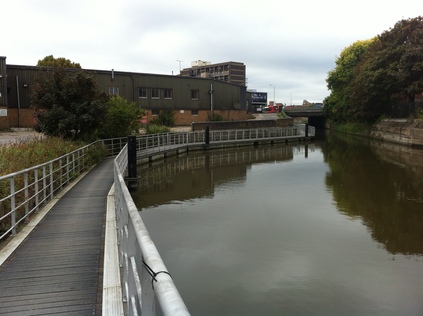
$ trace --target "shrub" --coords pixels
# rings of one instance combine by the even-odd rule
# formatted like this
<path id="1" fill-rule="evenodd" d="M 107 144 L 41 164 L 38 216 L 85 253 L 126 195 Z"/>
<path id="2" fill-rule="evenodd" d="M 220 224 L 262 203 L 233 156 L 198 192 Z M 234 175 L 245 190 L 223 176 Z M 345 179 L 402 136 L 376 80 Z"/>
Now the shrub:
<path id="1" fill-rule="evenodd" d="M 106 116 L 104 122 L 100 128 L 98 136 L 103 139 L 108 138 L 123 137 L 134 134 L 132 133 L 138 134 L 142 123 L 140 122 L 142 115 L 145 115 L 145 110 L 140 109 L 135 102 L 129 102 L 125 99 L 119 96 L 112 96 L 108 102 L 108 106 Z"/>
<path id="2" fill-rule="evenodd" d="M 152 123 L 154 125 L 159 125 L 170 126 L 168 127 L 174 126 L 174 118 L 173 111 L 169 109 L 161 111 L 160 112 L 158 116 Z"/>
<path id="3" fill-rule="evenodd" d="M 146 127 L 146 134 L 152 134 L 165 133 L 170 132 L 170 128 L 168 126 L 160 125 L 151 124 Z"/>
<path id="4" fill-rule="evenodd" d="M 208 114 L 208 121 L 222 121 L 224 120 L 222 115 L 219 114 L 214 112 L 212 112 Z"/>

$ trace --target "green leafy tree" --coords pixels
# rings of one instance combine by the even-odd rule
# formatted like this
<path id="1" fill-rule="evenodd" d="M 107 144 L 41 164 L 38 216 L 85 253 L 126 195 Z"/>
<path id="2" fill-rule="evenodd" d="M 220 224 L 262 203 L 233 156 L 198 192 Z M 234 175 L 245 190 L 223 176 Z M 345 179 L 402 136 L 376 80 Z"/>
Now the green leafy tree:
<path id="1" fill-rule="evenodd" d="M 344 122 L 348 120 L 349 116 L 349 109 L 354 106 L 350 101 L 350 86 L 355 76 L 355 71 L 356 67 L 360 62 L 362 57 L 367 51 L 369 47 L 375 40 L 375 38 L 371 38 L 373 39 L 358 41 L 347 47 L 342 51 L 336 62 L 336 67 L 328 73 L 328 76 L 326 80 L 328 89 L 331 91 L 330 95 L 326 98 L 324 110 L 327 117 L 336 122 Z"/>
<path id="2" fill-rule="evenodd" d="M 141 117 L 146 114 L 144 110 L 140 109 L 135 102 L 129 102 L 125 99 L 119 96 L 112 96 L 107 104 L 108 106 L 104 122 L 101 127 L 98 135 L 102 138 L 124 137 L 130 135 L 134 132 L 137 133 L 141 127 Z"/>
<path id="3" fill-rule="evenodd" d="M 36 112 L 37 130 L 47 135 L 61 137 L 67 139 L 78 140 L 76 139 L 91 140 L 94 136 L 106 117 L 107 109 L 108 95 L 99 91 L 95 82 L 91 75 L 81 70 L 72 71 L 59 67 L 52 70 L 44 71 L 41 70 L 37 77 L 31 93 L 31 103 Z"/>
<path id="4" fill-rule="evenodd" d="M 357 105 L 352 115 L 357 119 L 365 119 L 373 121 L 383 114 L 389 114 L 389 109 L 401 99 L 406 99 L 411 113 L 414 113 L 415 107 L 415 95 L 423 91 L 423 21 L 422 17 L 419 17 L 411 19 L 398 21 L 393 28 L 380 34 L 376 41 L 370 46 L 363 59 L 356 69 L 356 75 L 350 86 L 351 99 Z"/>
<path id="5" fill-rule="evenodd" d="M 48 55 L 50 56 L 47 56 L 43 59 L 38 61 L 37 66 L 42 67 L 52 67 L 57 68 L 55 67 L 70 68 L 76 68 L 81 69 L 81 67 L 79 63 L 75 63 L 71 61 L 68 59 L 62 57 L 56 58 L 53 57 L 53 55 Z"/>

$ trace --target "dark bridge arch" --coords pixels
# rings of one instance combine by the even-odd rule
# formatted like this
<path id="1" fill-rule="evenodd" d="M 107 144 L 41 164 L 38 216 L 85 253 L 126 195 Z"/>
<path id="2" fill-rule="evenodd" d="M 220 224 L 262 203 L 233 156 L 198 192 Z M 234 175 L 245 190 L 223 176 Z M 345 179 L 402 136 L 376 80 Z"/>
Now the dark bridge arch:
<path id="1" fill-rule="evenodd" d="M 308 124 L 317 128 L 325 128 L 326 120 L 325 115 L 324 117 L 323 109 L 319 108 L 320 109 L 310 108 L 303 108 L 301 107 L 295 108 L 296 107 L 292 108 L 284 109 L 285 114 L 290 117 L 304 117 L 308 118 Z"/>

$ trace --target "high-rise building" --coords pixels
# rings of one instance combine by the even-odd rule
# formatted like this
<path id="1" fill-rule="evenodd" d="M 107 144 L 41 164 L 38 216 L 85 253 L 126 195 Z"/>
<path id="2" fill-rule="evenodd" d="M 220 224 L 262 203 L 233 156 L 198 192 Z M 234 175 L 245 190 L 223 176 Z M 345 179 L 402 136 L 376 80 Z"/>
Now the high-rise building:
<path id="1" fill-rule="evenodd" d="M 199 61 L 193 61 L 190 68 L 185 68 L 180 71 L 180 76 L 188 77 L 186 76 L 195 77 L 210 78 L 230 83 L 239 85 L 244 86 L 246 85 L 246 68 L 244 64 L 239 62 L 235 62 L 231 61 L 222 63 L 212 64 L 208 61 L 197 60 Z"/>

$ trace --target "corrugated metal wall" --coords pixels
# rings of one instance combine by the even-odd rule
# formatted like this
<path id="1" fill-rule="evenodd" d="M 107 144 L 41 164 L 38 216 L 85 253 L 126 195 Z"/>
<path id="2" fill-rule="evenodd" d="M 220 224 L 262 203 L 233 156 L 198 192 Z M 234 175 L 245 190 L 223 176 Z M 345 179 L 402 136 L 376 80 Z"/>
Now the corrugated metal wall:
<path id="1" fill-rule="evenodd" d="M 122 72 L 117 71 L 91 70 L 85 70 L 93 74 L 100 90 L 108 93 L 110 88 L 115 92 L 118 87 L 119 95 L 130 101 L 136 102 L 141 108 L 148 109 L 155 109 L 159 110 L 164 109 L 209 110 L 211 107 L 211 98 L 210 91 L 213 86 L 213 108 L 224 110 L 246 110 L 246 89 L 245 87 L 210 79 L 164 75 Z M 7 81 L 8 103 L 8 108 L 30 108 L 30 92 L 37 74 L 42 71 L 40 67 L 7 65 Z M 139 88 L 156 88 L 160 90 L 160 98 L 154 99 L 150 97 L 143 99 L 138 97 L 138 92 Z M 166 89 L 172 89 L 172 99 L 164 99 L 163 92 Z M 191 100 L 191 90 L 198 90 L 198 100 Z"/>
<path id="2" fill-rule="evenodd" d="M 7 77 L 6 72 L 6 57 L 1 57 L 0 55 L 0 107 L 6 107 L 7 105 L 7 86 L 6 81 Z"/>

